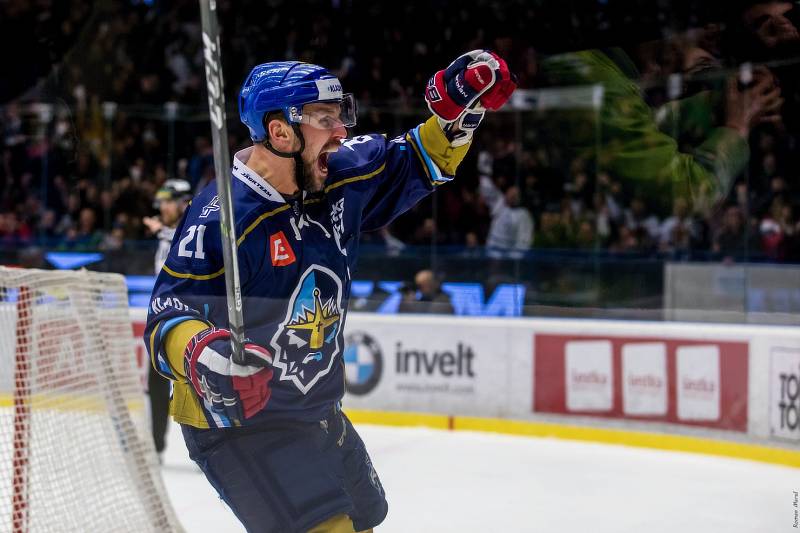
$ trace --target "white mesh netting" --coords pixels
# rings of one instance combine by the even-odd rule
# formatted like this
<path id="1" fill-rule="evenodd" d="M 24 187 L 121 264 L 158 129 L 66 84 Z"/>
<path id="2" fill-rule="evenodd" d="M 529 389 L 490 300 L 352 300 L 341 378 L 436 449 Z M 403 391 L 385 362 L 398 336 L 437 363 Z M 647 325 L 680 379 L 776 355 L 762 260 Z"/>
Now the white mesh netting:
<path id="1" fill-rule="evenodd" d="M 147 422 L 146 404 L 135 360 L 131 321 L 128 313 L 126 288 L 122 276 L 89 272 L 40 271 L 0 268 L 0 532 L 159 532 L 180 530 L 167 498 Z"/>

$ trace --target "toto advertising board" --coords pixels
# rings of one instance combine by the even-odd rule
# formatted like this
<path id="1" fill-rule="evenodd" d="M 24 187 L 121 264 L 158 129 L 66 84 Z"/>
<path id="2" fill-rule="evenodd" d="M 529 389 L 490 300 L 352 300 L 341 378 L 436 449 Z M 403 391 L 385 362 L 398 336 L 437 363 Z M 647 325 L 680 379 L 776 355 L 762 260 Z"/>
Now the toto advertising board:
<path id="1" fill-rule="evenodd" d="M 606 417 L 666 422 L 745 432 L 747 428 L 748 381 L 748 344 L 743 342 L 736 342 L 664 338 L 536 334 L 534 341 L 534 381 L 533 412 Z"/>
<path id="2" fill-rule="evenodd" d="M 784 440 L 800 442 L 800 348 L 780 347 L 772 347 L 770 351 L 770 376 L 769 380 L 770 400 L 770 430 L 771 436 Z"/>
<path id="3" fill-rule="evenodd" d="M 498 414 L 498 399 L 507 388 L 509 358 L 504 356 L 508 349 L 508 337 L 495 336 L 485 329 L 471 329 L 461 324 L 436 323 L 423 326 L 418 322 L 390 321 L 361 316 L 349 320 L 345 338 L 344 358 L 347 391 L 346 406 L 355 408 L 493 415 Z"/>

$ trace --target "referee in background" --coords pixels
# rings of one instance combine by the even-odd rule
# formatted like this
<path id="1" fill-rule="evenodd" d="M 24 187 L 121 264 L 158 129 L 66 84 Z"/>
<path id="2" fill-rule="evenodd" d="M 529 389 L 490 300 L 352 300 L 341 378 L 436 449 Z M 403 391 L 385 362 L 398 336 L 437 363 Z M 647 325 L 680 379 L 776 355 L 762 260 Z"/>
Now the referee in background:
<path id="1" fill-rule="evenodd" d="M 164 182 L 161 188 L 157 191 L 153 206 L 159 211 L 159 217 L 144 217 L 143 222 L 150 232 L 157 236 L 159 242 L 154 261 L 155 274 L 158 275 L 168 255 L 176 228 L 192 196 L 191 186 L 187 181 L 179 179 L 171 179 Z M 170 392 L 170 382 L 159 375 L 152 365 L 148 365 L 149 369 L 148 380 L 148 392 L 150 404 L 152 431 L 155 447 L 160 457 L 166 445 L 165 439 L 167 430 Z"/>

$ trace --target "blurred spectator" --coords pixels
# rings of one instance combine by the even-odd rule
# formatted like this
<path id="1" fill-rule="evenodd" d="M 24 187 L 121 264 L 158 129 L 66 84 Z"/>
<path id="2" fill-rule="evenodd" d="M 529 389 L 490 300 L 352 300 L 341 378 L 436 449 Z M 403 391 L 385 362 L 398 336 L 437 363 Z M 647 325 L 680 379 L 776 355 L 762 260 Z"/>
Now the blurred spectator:
<path id="1" fill-rule="evenodd" d="M 693 240 L 698 236 L 698 229 L 690 214 L 687 201 L 681 197 L 674 200 L 673 214 L 662 222 L 660 229 L 659 247 L 662 252 L 666 252 L 672 254 L 683 254 L 688 253 L 691 248 Z"/>
<path id="2" fill-rule="evenodd" d="M 725 210 L 721 225 L 714 237 L 712 251 L 727 261 L 738 260 L 747 256 L 749 252 L 754 252 L 758 250 L 757 240 L 754 233 L 748 228 L 746 219 L 739 205 L 729 205 Z"/>
<path id="3" fill-rule="evenodd" d="M 645 201 L 641 196 L 635 196 L 632 201 L 629 208 L 624 211 L 624 227 L 628 229 L 631 235 L 636 235 L 640 251 L 645 251 L 654 249 L 655 245 L 658 241 L 661 233 L 661 225 L 657 217 L 647 212 Z"/>
<path id="4" fill-rule="evenodd" d="M 56 224 L 57 220 L 55 211 L 51 209 L 47 209 L 43 211 L 38 223 L 38 238 L 44 243 L 48 245 L 53 245 L 56 241 L 58 235 L 56 232 Z"/>
<path id="5" fill-rule="evenodd" d="M 779 260 L 783 259 L 785 253 L 784 232 L 784 228 L 780 221 L 781 203 L 777 198 L 772 204 L 771 208 L 762 219 L 759 226 L 759 230 L 762 250 L 768 259 L 775 260 Z"/>
<path id="6" fill-rule="evenodd" d="M 644 233 L 644 229 L 632 229 L 626 226 L 620 226 L 617 239 L 611 243 L 610 248 L 611 252 L 630 253 L 635 253 L 652 248 L 651 243 L 652 239 Z"/>
<path id="7" fill-rule="evenodd" d="M 771 119 L 782 103 L 780 92 L 769 73 L 762 68 L 760 78 L 751 88 L 739 87 L 733 77 L 725 81 L 725 115 L 723 121 L 708 132 L 703 142 L 690 153 L 682 152 L 675 138 L 661 132 L 675 129 L 659 127 L 653 111 L 642 97 L 639 86 L 632 82 L 655 67 L 659 78 L 675 72 L 690 73 L 693 77 L 706 76 L 719 66 L 719 61 L 698 45 L 699 38 L 688 32 L 670 40 L 644 43 L 627 51 L 620 48 L 593 50 L 557 55 L 543 61 L 543 76 L 547 83 L 553 86 L 603 84 L 602 105 L 599 110 L 601 137 L 597 138 L 593 131 L 584 131 L 583 124 L 566 121 L 563 126 L 575 131 L 575 148 L 578 153 L 596 152 L 593 157 L 602 162 L 602 169 L 617 176 L 629 190 L 638 189 L 657 202 L 659 211 L 666 212 L 674 198 L 683 198 L 696 208 L 711 206 L 728 194 L 734 180 L 744 169 L 749 151 L 747 141 L 750 130 L 764 119 Z"/>
<path id="8" fill-rule="evenodd" d="M 26 223 L 20 220 L 16 212 L 10 212 L 6 213 L 0 213 L 0 241 L 4 245 L 15 247 L 26 245 L 31 241 L 32 235 L 32 230 Z"/>
<path id="9" fill-rule="evenodd" d="M 795 219 L 793 207 L 786 203 L 783 197 L 774 197 L 769 209 L 763 217 L 760 223 L 759 228 L 762 249 L 767 258 L 777 261 L 782 261 L 790 257 L 795 259 L 798 255 L 798 237 L 800 230 L 800 223 Z"/>
<path id="10" fill-rule="evenodd" d="M 414 276 L 414 286 L 406 286 L 401 290 L 402 298 L 398 311 L 402 313 L 416 313 L 427 314 L 431 313 L 440 314 L 454 314 L 454 309 L 449 296 L 441 290 L 440 283 L 436 278 L 432 271 L 426 269 L 420 271 Z"/>
<path id="11" fill-rule="evenodd" d="M 125 244 L 125 233 L 123 228 L 118 225 L 114 225 L 109 233 L 105 234 L 102 241 L 99 245 L 99 249 L 105 251 L 110 251 L 119 250 L 123 248 Z"/>
<path id="12" fill-rule="evenodd" d="M 800 35 L 798 31 L 800 16 L 800 9 L 796 3 L 788 0 L 737 0 L 729 11 L 731 18 L 727 24 L 726 38 L 727 44 L 726 49 L 733 63 L 771 63 L 773 72 L 783 92 L 787 96 L 781 119 L 774 121 L 778 130 L 785 130 L 796 135 L 800 132 L 800 100 L 796 96 L 800 88 L 800 65 L 797 60 L 800 55 Z"/>
<path id="13" fill-rule="evenodd" d="M 571 218 L 563 219 L 561 210 L 551 207 L 545 210 L 541 215 L 540 222 L 540 228 L 537 233 L 534 243 L 536 248 L 569 248 L 575 245 L 575 230 L 570 223 Z"/>
<path id="14" fill-rule="evenodd" d="M 87 251 L 99 249 L 99 245 L 103 240 L 103 234 L 96 228 L 96 215 L 93 209 L 86 207 L 80 209 L 78 217 L 77 226 L 72 226 L 67 230 L 59 248 L 77 251 Z"/>
<path id="15" fill-rule="evenodd" d="M 369 15 L 391 26 L 355 29 L 357 4 L 338 2 L 316 6 L 318 16 L 311 25 L 293 24 L 297 2 L 242 0 L 222 18 L 227 76 L 238 81 L 252 64 L 269 59 L 299 58 L 336 67 L 346 87 L 356 93 L 362 109 L 355 135 L 373 127 L 395 133 L 418 122 L 424 112 L 418 94 L 445 51 L 491 47 L 506 53 L 524 88 L 601 83 L 600 107 L 590 107 L 570 93 L 533 93 L 536 110 L 488 116 L 471 153 L 479 165 L 463 164 L 455 181 L 373 239 L 395 254 L 409 253 L 408 245 L 465 245 L 465 257 L 484 257 L 483 243 L 503 256 L 521 256 L 534 237 L 537 247 L 657 254 L 662 237 L 660 220 L 673 212 L 673 198 L 689 200 L 688 213 L 666 233 L 663 253 L 737 249 L 739 230 L 751 235 L 747 255 L 762 251 L 773 260 L 797 260 L 798 159 L 795 151 L 800 142 L 800 42 L 797 5 L 783 0 L 739 0 L 719 8 L 727 23 L 685 31 L 679 10 L 697 27 L 698 14 L 718 9 L 698 2 L 653 5 L 638 1 L 624 18 L 610 18 L 606 3 L 595 3 L 570 14 L 569 24 L 556 32 L 549 5 L 513 0 L 464 7 L 446 0 L 442 7 L 457 7 L 458 17 L 438 22 L 439 32 L 412 32 L 420 22 L 415 5 L 372 4 Z M 33 242 L 81 250 L 96 246 L 111 250 L 147 236 L 143 218 L 151 213 L 151 198 L 168 176 L 187 180 L 194 190 L 214 178 L 213 154 L 205 113 L 202 44 L 196 10 L 184 2 L 131 3 L 115 1 L 96 10 L 87 0 L 66 0 L 32 5 L 14 1 L 0 13 L 23 13 L 24 23 L 0 16 L 0 27 L 17 41 L 27 31 L 42 45 L 41 27 L 55 30 L 38 65 L 22 61 L 9 85 L 60 60 L 55 76 L 44 78 L 18 100 L 0 109 L 0 242 L 10 247 Z M 485 200 L 480 175 L 491 176 L 499 203 Z M 707 209 L 724 195 L 739 211 Z M 176 121 L 166 120 L 164 102 L 176 102 Z M 602 32 L 612 38 L 601 47 L 585 40 Z M 231 115 L 231 146 L 244 138 Z M 769 62 L 770 69 L 737 67 L 745 62 Z M 735 76 L 722 69 L 721 58 L 730 59 Z M 642 9 L 653 15 L 656 27 L 649 30 Z M 117 102 L 116 112 L 106 116 L 105 101 Z M 255 31 L 252 20 L 263 20 L 267 31 Z M 628 23 L 632 17 L 642 18 L 641 31 Z M 239 87 L 228 82 L 229 103 Z M 707 227 L 715 228 L 713 239 L 705 237 Z M 545 25 L 546 33 L 530 30 Z"/>
<path id="16" fill-rule="evenodd" d="M 746 0 L 744 3 L 745 7 L 741 12 L 741 19 L 747 29 L 755 39 L 763 48 L 770 49 L 789 46 L 800 42 L 800 33 L 792 16 L 797 14 L 792 12 L 795 8 L 793 2 L 786 0 Z"/>
<path id="17" fill-rule="evenodd" d="M 530 248 L 533 241 L 533 220 L 528 210 L 520 205 L 520 196 L 519 187 L 511 185 L 502 193 L 489 176 L 481 176 L 479 190 L 484 201 L 489 208 L 491 217 L 491 223 L 487 237 L 486 244 L 490 257 L 504 257 L 519 258 Z"/>
<path id="18" fill-rule="evenodd" d="M 753 208 L 753 212 L 759 214 L 763 214 L 767 212 L 772 208 L 773 204 L 777 201 L 784 203 L 788 201 L 788 194 L 786 181 L 780 176 L 774 176 L 769 181 L 769 187 L 767 191 L 759 197 Z"/>
<path id="19" fill-rule="evenodd" d="M 377 231 L 382 236 L 386 249 L 387 256 L 398 256 L 406 247 L 405 243 L 393 236 L 387 226 Z"/>
<path id="20" fill-rule="evenodd" d="M 592 224 L 590 220 L 583 218 L 578 224 L 576 235 L 576 246 L 580 249 L 593 249 L 598 247 L 598 243 L 596 239 L 595 227 Z"/>

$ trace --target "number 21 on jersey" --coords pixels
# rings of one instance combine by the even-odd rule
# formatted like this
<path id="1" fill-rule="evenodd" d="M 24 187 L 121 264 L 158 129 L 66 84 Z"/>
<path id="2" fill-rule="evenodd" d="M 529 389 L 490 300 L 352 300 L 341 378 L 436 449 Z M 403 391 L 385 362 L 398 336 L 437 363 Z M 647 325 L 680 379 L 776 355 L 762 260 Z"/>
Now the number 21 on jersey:
<path id="1" fill-rule="evenodd" d="M 181 240 L 179 244 L 178 255 L 180 257 L 185 257 L 203 260 L 205 257 L 203 242 L 204 234 L 206 229 L 206 225 L 193 225 L 188 228 L 187 233 Z M 196 236 L 196 240 L 193 251 L 189 249 L 190 244 L 195 240 Z"/>

